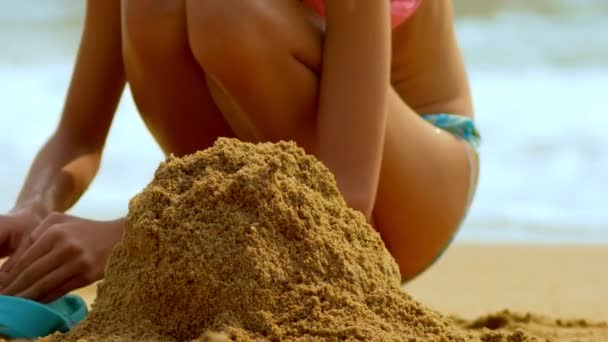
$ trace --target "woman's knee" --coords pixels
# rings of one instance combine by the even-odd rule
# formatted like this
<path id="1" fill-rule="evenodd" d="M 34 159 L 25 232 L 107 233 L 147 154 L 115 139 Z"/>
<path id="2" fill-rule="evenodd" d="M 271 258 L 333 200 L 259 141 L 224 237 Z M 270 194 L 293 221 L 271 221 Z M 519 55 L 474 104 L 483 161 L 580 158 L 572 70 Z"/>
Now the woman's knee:
<path id="1" fill-rule="evenodd" d="M 185 23 L 183 2 L 171 0 L 131 0 L 125 2 L 123 17 L 124 24 L 123 31 L 126 46 L 131 55 L 136 55 L 140 63 L 154 63 L 159 62 L 166 63 L 167 59 L 187 47 L 187 41 L 185 41 Z"/>
<path id="2" fill-rule="evenodd" d="M 247 0 L 218 1 L 214 0 L 186 0 L 187 31 L 190 48 L 197 61 L 206 72 L 223 83 L 234 76 L 240 78 L 247 77 L 246 72 L 252 70 L 262 62 L 263 55 L 273 40 L 272 27 L 272 18 L 263 8 L 263 2 Z"/>

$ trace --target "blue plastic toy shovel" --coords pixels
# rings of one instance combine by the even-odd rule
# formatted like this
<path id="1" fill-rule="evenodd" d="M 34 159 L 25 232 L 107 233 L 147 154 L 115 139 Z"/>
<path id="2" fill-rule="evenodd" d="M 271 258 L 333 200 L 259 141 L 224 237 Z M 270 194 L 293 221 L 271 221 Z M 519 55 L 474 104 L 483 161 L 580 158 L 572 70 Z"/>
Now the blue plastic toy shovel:
<path id="1" fill-rule="evenodd" d="M 15 339 L 19 338 L 32 339 L 46 336 L 55 332 L 67 332 L 86 317 L 88 311 L 86 304 L 80 297 L 73 295 L 67 295 L 47 304 L 43 304 L 33 301 L 21 298 L 8 296 L 0 296 L 0 336 Z"/>

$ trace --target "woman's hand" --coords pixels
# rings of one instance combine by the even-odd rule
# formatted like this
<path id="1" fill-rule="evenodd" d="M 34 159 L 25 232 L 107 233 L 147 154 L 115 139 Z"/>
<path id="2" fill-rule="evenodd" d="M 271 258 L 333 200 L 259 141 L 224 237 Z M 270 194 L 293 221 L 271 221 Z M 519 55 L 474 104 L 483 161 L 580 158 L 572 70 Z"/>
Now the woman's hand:
<path id="1" fill-rule="evenodd" d="M 33 206 L 25 208 L 12 210 L 8 215 L 0 215 L 0 258 L 11 256 L 13 254 L 17 251 L 22 240 L 22 237 L 27 235 L 35 229 L 40 223 L 45 215 L 41 211 L 39 208 Z M 0 272 L 6 269 L 4 265 L 0 270 Z"/>
<path id="2" fill-rule="evenodd" d="M 43 302 L 51 301 L 71 291 L 90 284 L 102 278 L 104 273 L 105 263 L 115 244 L 121 239 L 124 228 L 124 220 L 105 222 L 87 220 L 63 214 L 52 214 L 42 221 L 29 235 L 24 237 L 27 246 L 11 257 L 11 263 L 7 269 L 0 273 L 0 294 L 27 298 Z"/>

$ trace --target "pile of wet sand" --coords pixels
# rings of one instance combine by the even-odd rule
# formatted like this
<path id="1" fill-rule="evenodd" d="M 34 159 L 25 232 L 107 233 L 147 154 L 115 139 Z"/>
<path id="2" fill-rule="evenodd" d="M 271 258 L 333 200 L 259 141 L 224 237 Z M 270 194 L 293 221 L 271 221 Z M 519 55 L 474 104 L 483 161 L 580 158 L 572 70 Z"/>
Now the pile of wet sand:
<path id="1" fill-rule="evenodd" d="M 68 334 L 48 336 L 45 341 L 191 341 L 253 340 L 320 341 L 356 340 L 377 341 L 529 341 L 532 337 L 519 330 L 505 333 L 489 332 L 474 333 L 462 328 L 449 319 L 423 306 L 402 291 L 398 268 L 376 231 L 366 223 L 363 215 L 348 208 L 338 191 L 332 175 L 324 166 L 292 143 L 249 144 L 232 139 L 219 139 L 212 148 L 183 158 L 170 158 L 159 167 L 152 182 L 130 202 L 125 234 L 109 259 L 105 279 L 99 286 L 97 298 L 88 318 Z"/>

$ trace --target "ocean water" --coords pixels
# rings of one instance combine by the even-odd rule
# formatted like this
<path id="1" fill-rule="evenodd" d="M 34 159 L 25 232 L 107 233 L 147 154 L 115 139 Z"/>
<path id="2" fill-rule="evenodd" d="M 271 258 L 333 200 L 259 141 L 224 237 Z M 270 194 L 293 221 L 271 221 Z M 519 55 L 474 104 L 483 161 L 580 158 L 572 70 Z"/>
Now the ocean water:
<path id="1" fill-rule="evenodd" d="M 534 243 L 608 243 L 608 133 L 608 113 L 606 101 L 608 90 L 608 5 L 605 0 L 569 1 L 507 1 L 460 0 L 454 2 L 457 13 L 457 32 L 470 75 L 478 123 L 483 135 L 481 176 L 475 201 L 457 237 L 458 241 Z M 61 111 L 79 37 L 83 2 L 72 0 L 7 2 L 0 4 L 0 212 L 6 212 L 12 205 L 35 153 L 53 131 Z M 71 213 L 97 219 L 109 219 L 124 215 L 130 198 L 146 185 L 163 156 L 145 129 L 127 92 L 124 96 L 109 136 L 101 170 L 93 185 Z"/>

